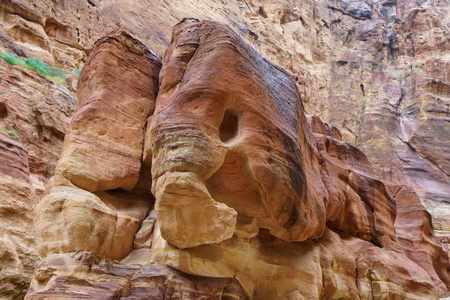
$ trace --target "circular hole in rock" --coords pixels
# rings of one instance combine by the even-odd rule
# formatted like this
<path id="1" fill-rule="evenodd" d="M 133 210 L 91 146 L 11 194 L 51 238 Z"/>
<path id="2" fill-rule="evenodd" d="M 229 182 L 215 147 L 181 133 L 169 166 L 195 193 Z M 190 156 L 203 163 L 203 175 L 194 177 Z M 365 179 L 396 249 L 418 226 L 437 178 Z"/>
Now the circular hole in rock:
<path id="1" fill-rule="evenodd" d="M 227 109 L 229 110 L 226 110 L 221 124 L 219 130 L 219 136 L 221 141 L 225 143 L 237 136 L 239 127 L 239 120 L 237 115 L 234 111 Z"/>

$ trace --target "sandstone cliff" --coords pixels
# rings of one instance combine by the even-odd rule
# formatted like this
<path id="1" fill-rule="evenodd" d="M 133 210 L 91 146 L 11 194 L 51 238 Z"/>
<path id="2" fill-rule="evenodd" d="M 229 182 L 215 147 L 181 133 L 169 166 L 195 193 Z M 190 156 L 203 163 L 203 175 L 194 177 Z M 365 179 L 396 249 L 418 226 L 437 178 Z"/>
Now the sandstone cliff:
<path id="1" fill-rule="evenodd" d="M 441 1 L 343 1 L 241 1 L 135 1 L 131 4 L 123 1 L 34 1 L 4 0 L 1 5 L 0 33 L 3 47 L 6 51 L 27 56 L 38 56 L 48 63 L 62 67 L 69 71 L 82 68 L 87 54 L 97 39 L 116 29 L 124 29 L 162 55 L 169 45 L 172 26 L 184 17 L 207 18 L 227 23 L 263 56 L 288 71 L 297 82 L 307 113 L 319 115 L 325 122 L 333 124 L 341 130 L 344 140 L 358 145 L 368 154 L 371 161 L 382 168 L 384 178 L 390 180 L 406 180 L 418 193 L 421 200 L 433 216 L 435 227 L 445 236 L 448 229 L 448 168 L 449 138 L 432 138 L 448 135 L 448 45 L 449 38 L 448 5 Z"/>
<path id="2" fill-rule="evenodd" d="M 136 270 L 143 270 L 144 278 L 163 278 L 166 293 L 173 293 L 174 280 L 182 283 L 176 293 L 214 295 L 227 294 L 260 296 L 246 279 L 217 281 L 170 271 L 159 264 L 168 264 L 191 274 L 223 277 L 223 272 L 254 273 L 257 283 L 268 281 L 257 276 L 262 271 L 235 270 L 242 262 L 232 257 L 258 254 L 268 244 L 277 249 L 291 247 L 271 244 L 266 238 L 274 236 L 285 241 L 314 240 L 312 251 L 324 259 L 311 268 L 321 268 L 325 279 L 322 289 L 305 296 L 329 298 L 367 293 L 381 296 L 385 290 L 398 295 L 445 295 L 448 284 L 448 260 L 431 228 L 435 228 L 442 243 L 448 241 L 448 117 L 448 5 L 437 1 L 416 2 L 244 1 L 135 1 L 131 4 L 120 1 L 61 1 L 57 3 L 8 0 L 1 3 L 0 42 L 3 51 L 26 57 L 37 57 L 66 71 L 81 70 L 89 56 L 93 63 L 81 77 L 78 113 L 73 120 L 56 175 L 49 185 L 47 196 L 60 189 L 54 203 L 68 196 L 81 203 L 75 210 L 92 207 L 72 221 L 62 218 L 58 231 L 43 225 L 41 245 L 50 240 L 41 255 L 85 250 L 94 251 L 71 259 L 63 254 L 60 261 L 41 265 L 35 278 L 59 284 L 72 277 L 85 281 L 85 266 L 93 266 L 106 278 L 112 267 L 101 258 L 118 259 L 135 249 L 125 263 L 115 267 L 121 278 L 116 291 L 127 290 Z M 20 177 L 14 173 L 1 192 L 13 207 L 28 206 L 19 226 L 4 236 L 5 240 L 28 241 L 20 247 L 6 242 L 1 287 L 7 297 L 23 294 L 30 278 L 34 244 L 29 234 L 31 209 L 40 198 L 49 178 L 55 174 L 55 166 L 70 119 L 75 109 L 76 77 L 71 76 L 66 87 L 19 66 L 12 66 L 0 59 L 2 82 L 0 98 L 0 130 L 14 129 L 21 137 L 17 147 L 28 150 L 20 158 L 29 165 Z M 266 117 L 251 97 L 287 99 L 276 101 L 293 108 L 302 106 L 285 95 L 272 95 L 291 90 L 267 82 L 263 89 L 248 80 L 236 81 L 218 59 L 209 58 L 218 70 L 183 90 L 184 99 L 174 101 L 172 94 L 183 80 L 194 82 L 195 75 L 183 74 L 203 35 L 174 33 L 174 37 L 188 38 L 187 44 L 171 40 L 172 26 L 186 16 L 224 21 L 260 54 L 288 71 L 294 79 L 306 110 L 337 126 L 342 134 L 313 117 L 307 126 L 301 108 L 297 116 L 275 109 Z M 158 238 L 160 230 L 166 240 L 181 248 L 222 241 L 234 235 L 237 239 L 254 238 L 254 245 L 243 252 L 225 251 L 229 258 L 223 271 L 208 273 L 157 254 L 178 252 Z M 91 49 L 95 41 L 115 29 L 125 29 L 152 49 L 115 52 L 114 48 L 123 43 L 141 44 L 128 36 L 105 50 L 105 59 L 129 60 L 128 69 L 120 65 L 102 72 Z M 378 250 L 338 241 L 343 233 L 384 248 L 385 236 L 394 243 L 388 247 L 389 258 L 377 272 L 382 254 Z M 148 102 L 149 93 L 156 96 L 158 83 L 141 83 L 158 74 L 158 54 L 162 56 L 168 47 L 161 73 L 161 91 L 155 117 L 145 120 L 155 110 L 155 103 Z M 190 104 L 192 98 L 205 98 L 218 96 L 225 105 L 222 124 L 220 115 L 204 115 L 218 110 L 217 106 Z M 153 58 L 152 76 L 132 56 L 137 52 L 146 50 Z M 366 253 L 362 258 L 340 257 L 337 253 L 326 255 L 340 243 L 339 249 L 354 249 Z M 62 231 L 81 237 L 94 228 L 94 235 L 83 243 L 60 236 Z M 338 264 L 348 265 L 353 258 L 361 272 L 342 275 Z M 161 216 L 157 222 L 149 210 L 154 200 L 149 188 L 151 175 L 153 179 L 153 193 L 158 200 L 155 213 Z M 151 246 L 153 250 L 152 267 L 144 267 L 141 255 Z M 377 284 L 386 280 L 380 273 L 387 269 L 395 274 L 392 285 Z M 187 125 L 184 139 L 167 133 L 177 131 L 176 122 Z M 227 83 L 242 86 L 238 93 L 222 95 Z M 211 259 L 200 251 L 190 255 L 195 262 Z M 244 120 L 253 129 L 236 139 Z M 365 287 L 351 285 L 358 274 L 368 282 Z M 214 75 L 225 87 L 213 87 L 206 78 Z M 181 188 L 191 191 L 176 202 L 173 195 Z M 367 154 L 368 158 L 342 141 L 355 143 Z M 15 184 L 29 187 L 26 193 L 16 194 Z M 218 139 L 212 135 L 210 122 L 219 129 Z M 61 266 L 56 273 L 40 272 L 53 266 Z M 48 211 L 48 221 L 59 223 L 52 211 Z M 414 278 L 408 270 L 416 269 L 416 264 L 422 266 Z M 11 224 L 11 217 L 5 209 L 4 224 Z M 423 282 L 418 287 L 404 288 L 417 280 Z M 18 258 L 13 269 L 9 253 Z M 193 115 L 176 117 L 184 109 Z M 93 223 L 80 226 L 94 214 Z M 393 264 L 393 256 L 401 263 L 401 269 Z M 181 213 L 180 222 L 168 221 Z M 259 132 L 261 120 L 268 132 Z M 195 207 L 190 216 L 183 207 Z M 300 128 L 293 129 L 289 122 L 298 122 Z M 263 194 L 276 201 L 261 201 Z M 216 217 L 199 219 L 198 213 Z M 338 240 L 324 224 L 339 234 Z M 270 157 L 273 162 L 261 163 L 264 157 Z M 114 99 L 128 99 L 120 106 Z M 282 156 L 285 151 L 292 153 L 294 158 Z M 265 72 L 273 67 L 257 66 Z M 110 277 L 99 282 L 116 282 Z M 263 145 L 275 151 L 269 155 Z M 129 267 L 134 260 L 140 267 Z M 285 272 L 274 271 L 275 278 Z M 179 161 L 193 163 L 191 168 Z M 270 75 L 280 78 L 276 70 Z M 263 266 L 260 259 L 253 265 Z M 128 111 L 131 102 L 135 110 Z"/>
<path id="3" fill-rule="evenodd" d="M 35 211 L 36 242 L 40 259 L 27 299 L 92 298 L 100 299 L 185 298 L 213 298 L 286 299 L 343 299 L 397 297 L 412 299 L 436 298 L 448 294 L 448 257 L 429 225 L 430 219 L 409 186 L 385 183 L 372 175 L 370 162 L 360 150 L 342 141 L 339 131 L 323 123 L 315 116 L 307 120 L 296 84 L 286 72 L 264 59 L 227 26 L 217 22 L 186 19 L 174 27 L 172 42 L 162 61 L 142 44 L 124 32 L 113 33 L 99 40 L 91 52 L 78 82 L 78 109 L 67 132 L 62 153 L 47 191 Z M 182 272 L 164 274 L 182 281 L 181 285 L 153 280 L 166 265 Z M 197 277 L 183 277 L 183 273 L 210 278 L 201 289 L 196 287 Z M 410 209 L 397 211 L 397 200 Z M 416 213 L 413 223 L 410 219 L 411 207 Z M 111 268 L 115 270 L 113 278 L 109 278 Z M 225 282 L 213 278 L 227 278 Z"/>

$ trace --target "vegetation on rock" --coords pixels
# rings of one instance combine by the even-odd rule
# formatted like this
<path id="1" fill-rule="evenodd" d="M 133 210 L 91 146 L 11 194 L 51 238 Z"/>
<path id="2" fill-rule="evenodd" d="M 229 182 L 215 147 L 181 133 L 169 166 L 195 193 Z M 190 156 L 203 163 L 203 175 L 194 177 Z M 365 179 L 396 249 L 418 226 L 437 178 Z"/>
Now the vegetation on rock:
<path id="1" fill-rule="evenodd" d="M 428 1 L 429 0 L 421 0 L 417 1 L 417 5 L 419 6 L 422 6 L 424 3 Z"/>
<path id="2" fill-rule="evenodd" d="M 7 134 L 16 139 L 20 139 L 20 137 L 16 132 L 15 130 L 3 130 L 2 132 L 6 133 Z"/>
<path id="3" fill-rule="evenodd" d="M 81 70 L 75 69 L 71 72 L 77 77 L 79 77 L 81 72 Z"/>
<path id="4" fill-rule="evenodd" d="M 61 84 L 65 86 L 67 85 L 65 78 L 68 76 L 59 68 L 51 67 L 46 63 L 42 61 L 42 59 L 34 57 L 23 59 L 25 58 L 16 57 L 13 53 L 0 52 L 0 57 L 4 59 L 7 62 L 13 65 L 19 65 L 26 68 L 37 72 L 45 77 Z"/>

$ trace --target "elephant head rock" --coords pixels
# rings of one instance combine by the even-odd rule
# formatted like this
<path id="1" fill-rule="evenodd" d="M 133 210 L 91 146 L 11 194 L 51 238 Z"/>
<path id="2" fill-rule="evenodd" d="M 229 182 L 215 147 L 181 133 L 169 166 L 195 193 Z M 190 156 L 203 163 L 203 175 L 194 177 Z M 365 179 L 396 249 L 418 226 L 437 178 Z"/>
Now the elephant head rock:
<path id="1" fill-rule="evenodd" d="M 180 248 L 184 248 L 223 241 L 234 234 L 250 238 L 258 234 L 258 228 L 267 228 L 273 236 L 286 241 L 303 241 L 307 239 L 320 237 L 325 229 L 326 201 L 324 186 L 321 180 L 318 154 L 312 145 L 313 138 L 307 127 L 304 112 L 295 83 L 286 72 L 266 61 L 225 25 L 189 19 L 175 26 L 172 44 L 166 54 L 160 76 L 160 85 L 155 112 L 151 119 L 149 144 L 153 153 L 152 175 L 153 179 L 152 191 L 156 197 L 156 210 L 161 227 L 162 236 L 170 243 Z"/>
<path id="2" fill-rule="evenodd" d="M 227 26 L 217 22 L 185 19 L 174 27 L 172 41 L 163 62 L 144 45 L 124 32 L 111 33 L 96 43 L 80 76 L 78 91 L 79 110 L 73 118 L 55 174 L 35 212 L 36 241 L 41 258 L 27 299 L 79 297 L 80 293 L 94 299 L 170 299 L 174 298 L 293 299 L 371 299 L 390 297 L 421 299 L 447 295 L 450 281 L 448 257 L 430 226 L 430 218 L 411 189 L 402 185 L 390 185 L 377 179 L 367 157 L 355 147 L 342 141 L 339 131 L 314 117 L 306 117 L 296 84 L 287 73 L 264 59 Z"/>

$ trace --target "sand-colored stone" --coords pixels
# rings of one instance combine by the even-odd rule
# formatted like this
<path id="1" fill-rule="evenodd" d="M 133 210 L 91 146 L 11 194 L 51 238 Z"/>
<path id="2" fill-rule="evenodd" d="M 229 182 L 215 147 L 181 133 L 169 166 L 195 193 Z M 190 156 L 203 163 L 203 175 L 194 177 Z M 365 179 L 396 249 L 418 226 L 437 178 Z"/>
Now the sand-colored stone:
<path id="1" fill-rule="evenodd" d="M 187 19 L 174 27 L 173 42 L 166 54 L 160 76 L 161 81 L 155 110 L 150 128 L 154 161 L 152 165 L 153 191 L 156 197 L 156 207 L 163 237 L 178 247 L 185 248 L 228 239 L 234 230 L 231 220 L 236 218 L 236 214 L 256 219 L 259 227 L 269 229 L 272 235 L 287 241 L 300 241 L 321 236 L 325 226 L 324 187 L 318 176 L 318 158 L 314 155 L 310 132 L 305 130 L 306 121 L 295 84 L 287 73 L 275 67 L 261 57 L 227 26 L 214 22 Z M 229 226 L 210 233 L 211 225 L 198 218 L 201 211 L 192 201 L 215 210 L 205 214 L 206 219 L 216 220 L 216 216 L 224 215 L 221 221 Z M 198 236 L 192 237 L 182 233 L 184 226 L 192 223 Z M 228 212 L 213 201 L 220 202 L 233 209 Z M 185 172 L 184 179 L 175 172 Z"/>
<path id="2" fill-rule="evenodd" d="M 155 104 L 153 116 L 141 114 L 139 170 L 135 186 L 130 189 L 102 190 L 87 181 L 71 181 L 70 171 L 60 173 L 58 168 L 73 157 L 85 164 L 80 167 L 95 180 L 109 181 L 107 170 L 120 171 L 128 160 L 116 161 L 97 178 L 98 167 L 87 158 L 78 155 L 78 144 L 73 144 L 72 152 L 64 152 L 46 196 L 36 210 L 36 233 L 41 259 L 26 299 L 90 298 L 107 299 L 183 298 L 194 299 L 199 297 L 247 299 L 437 299 L 448 295 L 448 255 L 434 234 L 429 220 L 411 187 L 382 181 L 365 155 L 357 148 L 343 141 L 340 131 L 315 117 L 306 117 L 295 82 L 282 70 L 264 59 L 227 26 L 218 22 L 187 19 L 174 26 L 174 36 L 159 73 L 159 91 L 155 102 L 156 87 L 148 100 Z M 70 126 L 80 135 L 90 133 L 93 138 L 101 129 L 83 109 L 100 90 L 90 81 L 103 82 L 102 89 L 116 88 L 117 82 L 101 81 L 108 73 L 97 73 L 88 64 L 80 79 L 79 95 L 80 109 Z M 102 66 L 112 52 L 125 61 L 136 53 L 127 48 L 106 47 L 101 57 L 94 50 L 87 61 Z M 136 176 L 132 171 L 113 182 L 123 183 Z M 104 136 L 106 149 L 115 147 L 108 139 L 118 132 L 114 131 Z M 99 113 L 103 119 L 112 118 L 107 107 Z M 120 46 L 133 39 L 122 32 Z M 150 210 L 153 199 L 149 191 L 150 185 L 156 201 L 154 209 Z M 98 49 L 108 42 L 108 37 L 97 43 Z M 70 128 L 64 145 L 71 145 Z M 93 142 L 92 153 L 102 153 Z M 118 147 L 136 149 L 129 143 Z M 156 74 L 151 72 L 145 78 L 151 80 Z M 152 183 L 147 169 L 151 166 Z M 168 271 L 167 265 L 179 271 Z M 131 100 L 142 99 L 133 94 Z M 416 212 L 411 221 L 409 212 Z"/>
<path id="3" fill-rule="evenodd" d="M 135 186 L 139 178 L 146 118 L 153 113 L 158 81 L 157 76 L 160 66 L 159 58 L 149 51 L 147 47 L 123 32 L 119 32 L 101 38 L 92 51 L 78 82 L 78 100 L 79 111 L 74 115 L 66 137 L 62 155 L 58 162 L 55 181 L 62 180 L 62 176 L 80 188 L 93 192 L 99 190 L 108 190 L 120 188 L 129 190 Z"/>
<path id="4" fill-rule="evenodd" d="M 357 144 L 373 163 L 368 169 L 398 186 L 411 185 L 431 215 L 439 242 L 450 243 L 448 197 L 450 193 L 448 178 L 448 90 L 448 18 L 450 10 L 445 1 L 358 2 L 298 0 L 233 0 L 121 1 L 73 0 L 51 1 L 5 0 L 0 3 L 0 50 L 14 53 L 23 57 L 37 56 L 69 73 L 74 69 L 81 69 L 95 41 L 112 30 L 124 28 L 162 56 L 169 45 L 173 25 L 186 17 L 208 18 L 225 22 L 249 44 L 266 58 L 288 71 L 296 82 L 307 112 L 314 113 L 340 129 L 342 138 L 337 138 L 334 127 L 324 125 L 322 132 L 336 139 Z M 61 150 L 63 138 L 76 105 L 76 78 L 72 75 L 68 89 L 22 67 L 11 66 L 0 59 L 0 130 L 15 129 L 28 152 L 31 184 L 39 198 L 48 179 L 54 175 L 56 161 Z M 333 226 L 374 241 L 391 230 L 390 226 L 383 225 L 374 238 L 367 217 L 362 208 L 374 207 L 359 201 L 365 197 L 358 193 L 359 185 L 375 184 L 380 187 L 379 179 L 366 181 L 348 164 L 334 159 L 323 163 L 339 177 L 323 180 L 328 190 L 333 208 L 328 210 L 327 219 L 332 218 Z M 428 229 L 426 213 L 415 203 L 413 212 L 405 211 L 402 227 L 415 232 L 420 242 L 409 240 L 400 245 L 406 249 L 425 247 L 425 252 L 405 250 L 411 259 L 425 268 L 437 287 L 441 286 L 427 266 L 432 262 L 441 278 L 448 268 L 445 262 L 437 263 L 440 250 Z M 255 219 L 238 215 L 234 231 L 236 236 L 254 238 L 259 227 Z M 235 180 L 235 188 L 251 187 L 240 196 L 255 197 L 254 189 L 244 175 Z M 233 154 L 224 160 L 229 169 L 242 171 L 244 162 Z M 222 188 L 222 180 L 234 177 L 221 169 L 208 185 Z M 151 176 L 148 169 L 138 182 L 140 192 L 149 186 Z M 333 148 L 356 154 L 349 145 L 332 141 Z M 136 167 L 128 182 L 114 180 L 114 185 L 131 186 L 136 180 Z M 144 166 L 151 166 L 151 147 L 145 146 Z M 144 244 L 136 243 L 136 247 L 149 247 L 147 231 L 141 238 Z M 105 183 L 104 179 L 91 177 L 86 184 L 94 188 L 96 180 Z M 346 222 L 337 218 L 345 202 Z M 348 192 L 341 192 L 349 178 L 354 178 Z M 382 214 L 376 223 L 385 224 L 390 217 Z M 127 246 L 120 251 L 129 252 L 131 236 L 126 236 Z M 353 221 L 359 224 L 356 232 L 350 225 Z M 5 183 L 4 189 L 8 190 L 14 183 Z M 389 199 L 381 190 L 377 195 Z M 297 293 L 293 292 L 287 298 L 296 298 Z M 391 207 L 384 207 L 383 212 L 392 211 Z M 146 213 L 140 213 L 138 220 L 143 219 Z M 128 224 L 136 224 L 126 217 Z M 148 129 L 146 141 L 150 141 Z"/>
<path id="5" fill-rule="evenodd" d="M 239 281 L 250 299 L 358 299 L 382 299 L 386 297 L 405 299 L 438 299 L 437 292 L 429 275 L 403 254 L 392 250 L 380 248 L 360 239 L 345 235 L 341 237 L 327 228 L 323 237 L 315 243 L 289 243 L 278 240 L 261 231 L 259 236 L 249 241 L 235 237 L 221 243 L 182 250 L 171 246 L 156 234 L 153 243 L 152 261 L 166 264 L 190 274 L 206 274 L 213 277 L 229 277 L 234 275 Z"/>
<path id="6" fill-rule="evenodd" d="M 347 141 L 361 141 L 364 150 L 371 155 L 371 160 L 380 164 L 394 177 L 402 176 L 405 165 L 408 182 L 418 189 L 419 196 L 436 217 L 434 223 L 444 235 L 447 230 L 445 203 L 448 187 L 444 162 L 432 163 L 446 152 L 436 156 L 431 154 L 445 146 L 445 138 L 433 142 L 426 136 L 446 135 L 445 119 L 440 118 L 447 110 L 442 97 L 446 84 L 445 69 L 446 61 L 445 54 L 446 24 L 440 20 L 446 11 L 446 6 L 428 1 L 420 6 L 412 1 L 386 5 L 378 3 L 371 7 L 361 3 L 351 5 L 292 1 L 247 1 L 245 5 L 239 2 L 199 1 L 181 1 L 157 4 L 159 9 L 153 10 L 151 5 L 137 1 L 132 6 L 117 2 L 61 1 L 56 3 L 21 1 L 4 1 L 2 20 L 4 46 L 11 51 L 39 57 L 69 68 L 80 68 L 83 64 L 88 50 L 99 37 L 115 28 L 127 28 L 163 55 L 168 43 L 172 24 L 186 16 L 208 17 L 227 22 L 266 57 L 287 69 L 297 81 L 308 111 L 318 113 L 323 118 L 341 128 Z M 397 138 L 405 122 L 414 125 L 404 127 L 415 134 L 411 144 L 414 150 Z M 405 107 L 417 107 L 420 99 L 422 109 L 420 116 L 411 115 Z M 421 77 L 425 72 L 425 80 L 407 80 L 410 68 Z M 402 97 L 405 84 L 411 86 L 414 98 Z M 429 175 L 416 177 L 418 167 Z M 413 43 L 408 42 L 408 35 L 418 36 Z M 394 148 L 393 155 L 388 156 L 384 150 Z M 435 188 L 432 194 L 425 188 L 431 185 Z M 424 65 L 423 53 L 430 57 Z M 351 11 L 360 12 L 362 17 L 358 17 Z M 439 171 L 439 165 L 444 166 L 444 172 Z M 419 118 L 422 125 L 416 126 Z M 397 153 L 404 159 L 398 160 Z M 403 99 L 412 104 L 404 104 Z"/>
<path id="7" fill-rule="evenodd" d="M 51 256 L 47 262 L 40 265 L 35 276 L 36 280 L 32 283 L 31 290 L 25 299 L 49 299 L 53 300 L 66 299 L 94 299 L 103 300 L 124 299 L 128 300 L 149 299 L 236 299 L 243 300 L 247 298 L 237 279 L 219 278 L 212 278 L 189 275 L 164 265 L 152 264 L 139 265 L 135 264 L 112 263 L 98 260 L 90 254 L 83 252 L 60 255 Z M 39 289 L 38 281 L 48 283 L 44 289 Z"/>
<path id="8" fill-rule="evenodd" d="M 368 2 L 277 0 L 236 0 L 224 1 L 214 0 L 136 1 L 132 3 L 119 0 L 107 1 L 40 1 L 6 0 L 1 3 L 0 28 L 1 46 L 8 51 L 24 56 L 37 56 L 70 72 L 74 69 L 81 69 L 94 42 L 112 30 L 125 29 L 163 56 L 169 44 L 172 26 L 186 17 L 217 20 L 228 24 L 264 57 L 288 71 L 296 82 L 307 112 L 316 115 L 340 129 L 344 140 L 356 144 L 369 155 L 370 161 L 380 166 L 380 173 L 387 180 L 405 180 L 416 189 L 421 201 L 433 215 L 434 225 L 444 239 L 448 234 L 448 208 L 446 202 L 449 193 L 448 170 L 448 138 L 434 140 L 434 136 L 448 136 L 448 104 L 448 51 L 449 29 L 447 17 L 450 11 L 444 1 L 424 1 Z"/>
<path id="9" fill-rule="evenodd" d="M 44 191 L 45 185 L 50 177 L 54 175 L 56 162 L 60 154 L 65 132 L 69 126 L 70 118 L 76 107 L 75 98 L 69 89 L 46 78 L 37 73 L 18 66 L 12 66 L 0 59 L 0 113 L 1 149 L 0 158 L 0 206 L 1 242 L 0 249 L 2 260 L 0 264 L 0 299 L 12 299 L 23 297 L 28 289 L 32 276 L 37 256 L 33 232 L 32 216 L 33 210 Z M 16 133 L 21 139 L 16 139 L 4 132 Z"/>
<path id="10" fill-rule="evenodd" d="M 35 243 L 33 237 L 32 211 L 36 203 L 36 197 L 34 188 L 30 179 L 30 172 L 28 164 L 28 156 L 24 145 L 18 140 L 1 131 L 0 136 L 0 224 L 1 231 L 0 236 L 0 299 L 16 299 L 23 298 L 27 291 L 29 283 L 33 274 L 34 266 L 34 262 L 37 257 L 35 251 Z"/>
<path id="11" fill-rule="evenodd" d="M 157 77 L 160 66 L 159 58 L 152 53 L 147 47 L 124 32 L 115 32 L 99 40 L 92 52 L 78 82 L 78 90 L 79 110 L 74 116 L 67 132 L 62 154 L 56 168 L 56 174 L 49 185 L 45 196 L 36 208 L 35 215 L 36 239 L 39 253 L 43 258 L 50 254 L 67 253 L 77 251 L 90 251 L 97 256 L 115 259 L 123 258 L 131 251 L 135 234 L 150 208 L 153 199 L 149 192 L 151 183 L 146 183 L 145 172 L 140 170 L 146 120 L 153 111 L 158 81 Z M 143 184 L 137 184 L 140 178 Z"/>

